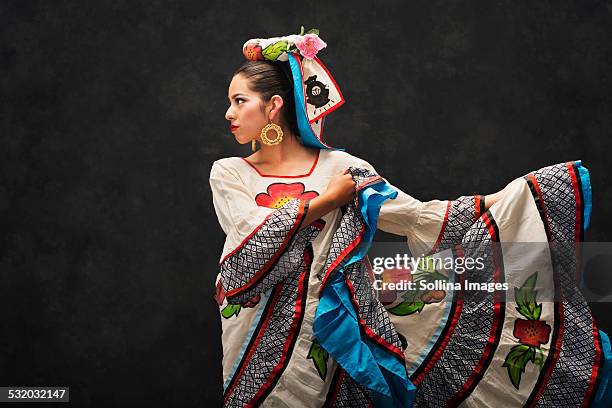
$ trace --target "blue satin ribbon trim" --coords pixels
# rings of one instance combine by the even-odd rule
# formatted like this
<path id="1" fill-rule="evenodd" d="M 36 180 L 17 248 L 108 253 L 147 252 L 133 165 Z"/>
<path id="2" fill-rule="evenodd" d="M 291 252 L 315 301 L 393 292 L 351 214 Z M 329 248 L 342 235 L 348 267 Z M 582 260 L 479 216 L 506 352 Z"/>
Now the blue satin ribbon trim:
<path id="1" fill-rule="evenodd" d="M 349 260 L 342 264 L 329 279 L 323 290 L 313 323 L 313 332 L 320 344 L 354 380 L 371 391 L 373 405 L 378 408 L 412 407 L 416 394 L 416 388 L 409 379 L 404 363 L 384 348 L 361 334 L 357 315 L 350 291 L 345 281 L 344 268 L 349 265 L 363 258 L 369 249 L 377 226 L 377 221 L 381 205 L 385 200 L 396 198 L 398 192 L 384 181 L 384 179 L 363 188 L 359 191 L 359 210 L 366 226 L 360 243 Z"/>
<path id="2" fill-rule="evenodd" d="M 582 191 L 583 209 L 583 229 L 585 233 L 590 225 L 590 221 L 592 209 L 592 193 L 590 179 L 590 175 L 588 169 L 582 166 L 581 160 L 577 160 L 573 162 L 576 167 L 578 171 L 577 177 L 581 178 L 580 179 L 580 183 Z M 584 275 L 582 272 L 579 277 L 579 281 L 578 285 L 580 289 L 584 287 Z"/>
<path id="3" fill-rule="evenodd" d="M 590 179 L 590 175 L 588 169 L 582 166 L 581 160 L 575 160 L 574 163 L 578 169 L 583 195 L 583 205 L 584 211 L 583 224 L 583 228 L 585 232 L 589 229 L 592 209 L 592 193 Z"/>

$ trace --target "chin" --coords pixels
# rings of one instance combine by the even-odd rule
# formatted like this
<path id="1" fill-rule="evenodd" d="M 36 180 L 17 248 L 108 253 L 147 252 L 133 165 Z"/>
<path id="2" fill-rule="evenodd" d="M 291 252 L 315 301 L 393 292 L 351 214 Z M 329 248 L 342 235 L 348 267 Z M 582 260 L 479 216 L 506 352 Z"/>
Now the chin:
<path id="1" fill-rule="evenodd" d="M 251 143 L 252 138 L 246 138 L 243 136 L 241 136 L 234 134 L 234 136 L 237 142 L 242 145 L 245 144 Z"/>

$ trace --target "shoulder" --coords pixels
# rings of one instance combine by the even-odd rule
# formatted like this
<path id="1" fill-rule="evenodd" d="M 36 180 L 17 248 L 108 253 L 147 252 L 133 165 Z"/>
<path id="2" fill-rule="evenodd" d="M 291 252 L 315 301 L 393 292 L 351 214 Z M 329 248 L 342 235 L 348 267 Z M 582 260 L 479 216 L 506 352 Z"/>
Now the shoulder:
<path id="1" fill-rule="evenodd" d="M 329 159 L 335 163 L 342 168 L 346 168 L 351 166 L 358 167 L 372 167 L 369 162 L 355 155 L 349 153 L 345 151 L 333 150 L 328 150 Z"/>
<path id="2" fill-rule="evenodd" d="M 232 176 L 240 180 L 240 169 L 243 162 L 242 157 L 225 157 L 213 161 L 210 171 L 210 177 L 223 177 Z"/>
<path id="3" fill-rule="evenodd" d="M 220 158 L 212 162 L 211 170 L 217 170 L 234 171 L 237 167 L 243 161 L 241 157 L 233 156 L 231 157 Z"/>
<path id="4" fill-rule="evenodd" d="M 357 162 L 361 160 L 360 158 L 349 153 L 345 151 L 335 150 L 326 150 L 328 155 L 329 159 L 337 163 L 346 164 L 350 165 Z"/>

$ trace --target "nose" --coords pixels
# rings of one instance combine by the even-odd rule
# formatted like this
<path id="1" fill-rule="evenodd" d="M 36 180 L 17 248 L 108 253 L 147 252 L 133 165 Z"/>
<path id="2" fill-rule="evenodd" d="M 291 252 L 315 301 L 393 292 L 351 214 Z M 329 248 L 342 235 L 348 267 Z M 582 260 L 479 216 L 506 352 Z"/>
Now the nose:
<path id="1" fill-rule="evenodd" d="M 231 105 L 227 110 L 225 116 L 225 118 L 229 121 L 231 121 L 234 117 L 234 116 Z"/>

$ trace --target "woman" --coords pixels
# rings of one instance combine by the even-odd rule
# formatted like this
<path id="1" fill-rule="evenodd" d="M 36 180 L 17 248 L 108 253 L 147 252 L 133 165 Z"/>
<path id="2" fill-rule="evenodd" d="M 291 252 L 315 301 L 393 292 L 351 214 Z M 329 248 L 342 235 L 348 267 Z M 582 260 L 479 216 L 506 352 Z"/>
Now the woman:
<path id="1" fill-rule="evenodd" d="M 561 308 L 562 302 L 514 303 L 532 315 L 514 313 L 500 293 L 426 290 L 414 294 L 381 292 L 374 289 L 375 277 L 366 253 L 376 228 L 406 237 L 411 254 L 449 253 L 456 259 L 462 258 L 461 248 L 468 254 L 492 255 L 485 271 L 464 275 L 480 284 L 509 281 L 525 293 L 533 294 L 537 276 L 525 273 L 510 279 L 502 271 L 510 265 L 492 243 L 523 239 L 525 235 L 546 243 L 569 236 L 574 243 L 574 231 L 547 231 L 550 222 L 566 221 L 581 232 L 588 226 L 589 189 L 588 172 L 576 162 L 550 166 L 516 180 L 495 194 L 421 202 L 386 181 L 368 162 L 322 142 L 324 117 L 345 102 L 336 83 L 315 54 L 326 45 L 315 30 L 297 35 L 247 41 L 242 49 L 248 60 L 235 72 L 228 89 L 230 106 L 225 114 L 238 144 L 252 143 L 254 153 L 247 157 L 230 157 L 214 161 L 210 176 L 215 210 L 226 237 L 216 281 L 216 297 L 222 318 L 224 406 L 273 406 L 294 407 L 347 406 L 400 406 L 487 405 L 520 406 L 527 404 L 578 406 L 586 402 L 602 403 L 607 379 L 609 344 L 606 334 L 597 330 L 583 298 L 577 299 L 576 307 Z M 549 276 L 541 272 L 536 285 L 554 285 L 556 294 L 566 290 L 554 279 L 577 265 L 570 255 L 563 264 L 550 266 Z M 425 274 L 463 282 L 464 277 L 453 277 L 428 268 L 426 262 L 406 275 L 409 280 Z M 570 189 L 572 181 L 581 188 L 557 198 L 548 195 L 562 184 Z M 589 328 L 563 325 L 564 313 L 574 313 L 570 319 L 590 324 Z M 578 210 L 569 215 L 553 211 L 562 205 L 572 204 Z M 564 329 L 583 335 L 579 340 L 563 334 Z M 393 271 L 384 271 L 382 280 L 394 280 Z M 568 395 L 557 392 L 569 382 Z M 521 228 L 511 227 L 520 216 Z M 554 247 L 545 259 L 554 259 Z M 262 146 L 255 152 L 255 141 Z"/>

